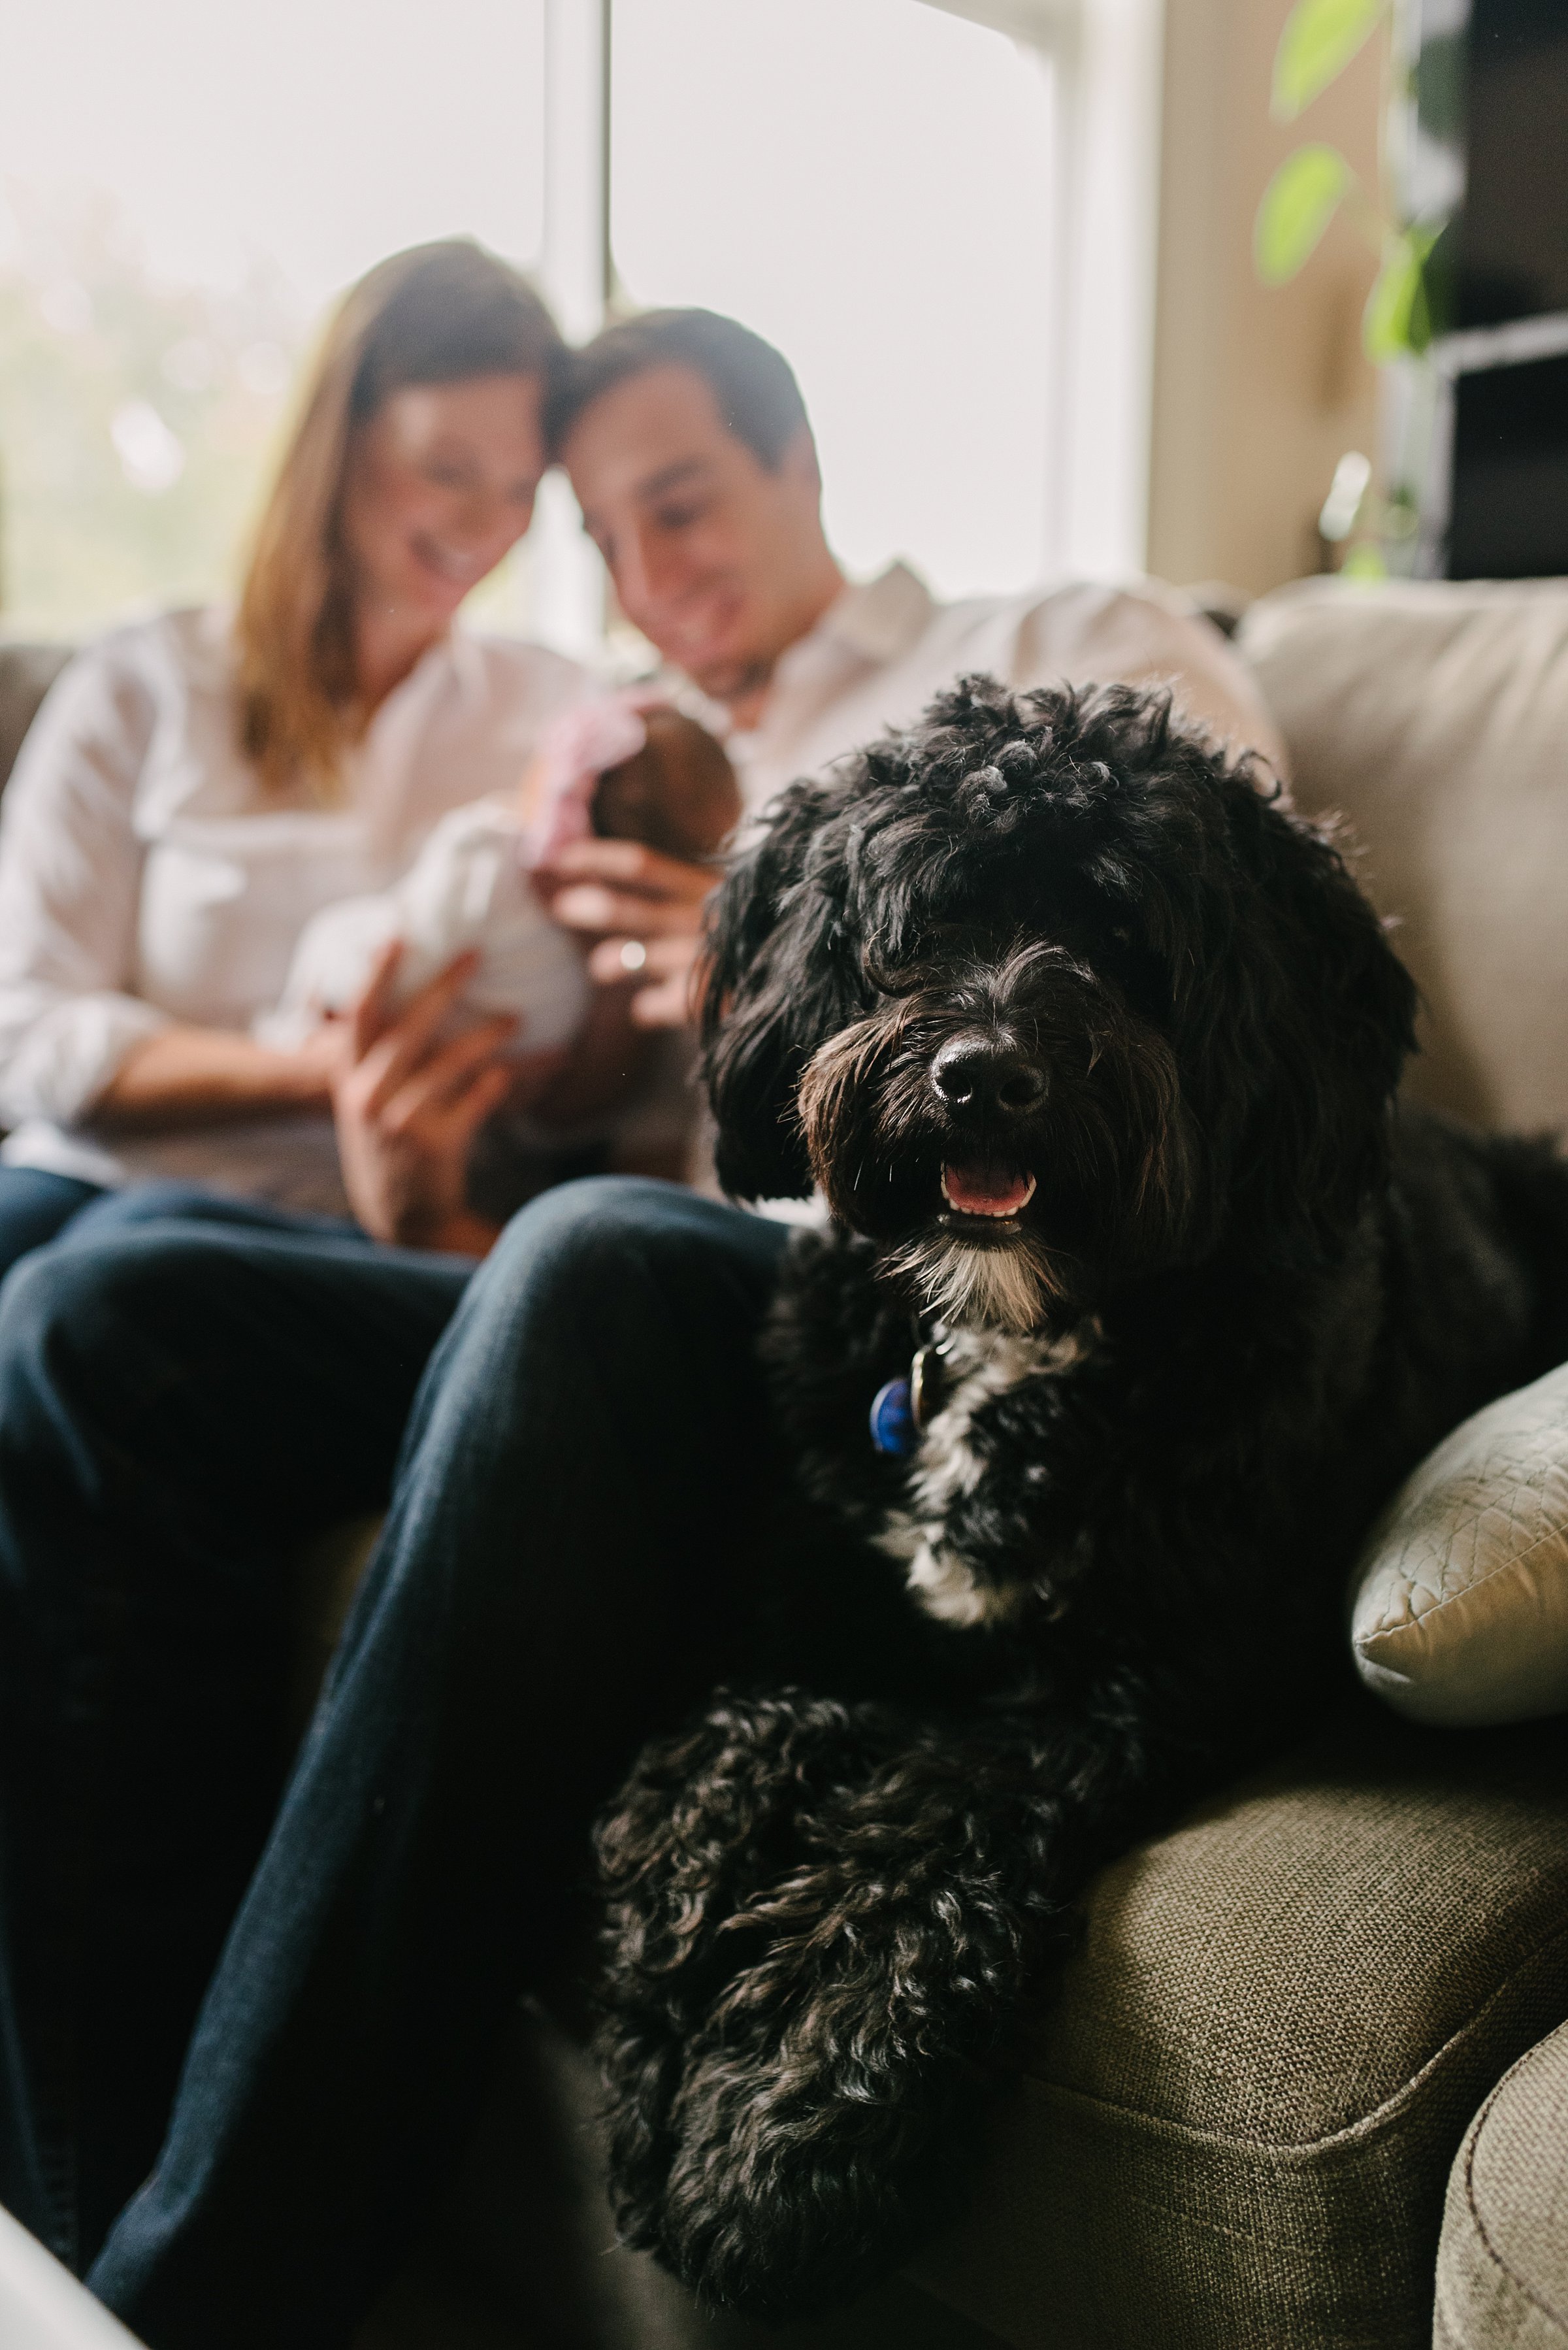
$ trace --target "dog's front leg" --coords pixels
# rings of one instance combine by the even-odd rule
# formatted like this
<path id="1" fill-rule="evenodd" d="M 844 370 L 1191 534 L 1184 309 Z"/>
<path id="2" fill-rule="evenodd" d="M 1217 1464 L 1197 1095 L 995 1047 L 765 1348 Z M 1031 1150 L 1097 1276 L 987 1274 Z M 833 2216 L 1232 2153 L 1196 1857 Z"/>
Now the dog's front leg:
<path id="1" fill-rule="evenodd" d="M 795 1857 L 761 1880 L 755 1840 L 742 1876 L 722 1866 L 723 1819 L 705 1820 L 707 1863 L 667 1861 L 655 1916 L 623 1880 L 611 2068 L 618 2203 L 629 2239 L 651 2248 L 705 2299 L 771 2319 L 803 2314 L 850 2297 L 898 2264 L 957 2200 L 987 2079 L 1029 1990 L 1074 1939 L 1075 1899 L 1096 1865 L 1147 1825 L 1169 1780 L 1123 1691 L 1066 1725 L 1018 1715 L 907 1731 L 896 1751 L 877 1753 L 885 1720 L 855 1762 L 841 1731 L 836 1760 L 814 1791 L 798 1783 L 787 1806 Z M 664 1971 L 648 1970 L 648 1952 L 663 1939 Z M 680 1941 L 697 1962 L 669 1963 Z"/>
<path id="2" fill-rule="evenodd" d="M 836 1791 L 864 1784 L 877 1762 L 907 1742 L 909 1729 L 885 1708 L 846 1705 L 787 1688 L 764 1694 L 718 1694 L 706 1714 L 685 1731 L 649 1744 L 600 1825 L 596 1845 L 607 1911 L 597 2051 L 604 2074 L 617 2214 L 626 2241 L 659 2248 L 666 2189 L 680 2138 L 671 2110 L 680 2093 L 688 2048 L 702 2032 L 728 1981 L 755 1956 L 755 1940 L 730 1930 L 801 1858 L 803 1817 L 815 1816 Z"/>

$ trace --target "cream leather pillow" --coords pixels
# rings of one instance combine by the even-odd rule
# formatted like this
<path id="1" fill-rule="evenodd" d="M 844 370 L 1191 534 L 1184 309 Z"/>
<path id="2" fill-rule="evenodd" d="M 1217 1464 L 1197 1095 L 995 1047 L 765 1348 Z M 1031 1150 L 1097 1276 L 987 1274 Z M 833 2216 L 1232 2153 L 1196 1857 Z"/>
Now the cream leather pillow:
<path id="1" fill-rule="evenodd" d="M 1351 1631 L 1354 1653 L 1362 1679 L 1396 1710 L 1417 1721 L 1450 1726 L 1492 1724 L 1532 1719 L 1568 1709 L 1568 1365 L 1482 1409 L 1455 1430 L 1416 1469 L 1373 1531 L 1354 1580 Z"/>

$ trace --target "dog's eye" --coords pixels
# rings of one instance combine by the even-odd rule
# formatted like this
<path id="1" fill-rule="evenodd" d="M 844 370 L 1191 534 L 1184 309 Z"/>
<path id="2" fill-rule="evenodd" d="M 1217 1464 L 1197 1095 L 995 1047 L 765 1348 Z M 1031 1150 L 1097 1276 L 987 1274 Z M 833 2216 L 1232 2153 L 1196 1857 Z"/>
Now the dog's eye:
<path id="1" fill-rule="evenodd" d="M 917 982 L 903 962 L 895 962 L 874 945 L 868 945 L 862 951 L 860 966 L 862 976 L 867 987 L 876 994 L 886 996 L 907 993 Z"/>

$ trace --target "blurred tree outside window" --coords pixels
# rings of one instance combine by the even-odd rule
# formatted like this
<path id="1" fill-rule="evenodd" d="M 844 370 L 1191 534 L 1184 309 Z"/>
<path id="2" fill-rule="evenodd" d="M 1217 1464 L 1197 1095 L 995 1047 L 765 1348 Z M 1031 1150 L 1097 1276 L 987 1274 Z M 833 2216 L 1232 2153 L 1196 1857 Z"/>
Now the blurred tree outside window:
<path id="1" fill-rule="evenodd" d="M 17 189 L 0 218 L 0 623 L 8 634 L 67 638 L 106 625 L 136 608 L 201 601 L 229 588 L 304 339 L 303 305 L 276 272 L 259 265 L 232 291 L 164 286 L 150 272 L 130 226 L 108 196 L 49 204 Z"/>
<path id="2" fill-rule="evenodd" d="M 265 11 L 189 0 L 16 0 L 0 12 L 0 634 L 74 639 L 132 612 L 231 594 L 302 359 L 327 307 L 348 283 L 389 252 L 430 238 L 467 232 L 528 268 L 542 244 L 545 0 L 268 0 Z M 509 564 L 482 593 L 491 618 L 521 628 L 530 619 L 525 565 Z"/>

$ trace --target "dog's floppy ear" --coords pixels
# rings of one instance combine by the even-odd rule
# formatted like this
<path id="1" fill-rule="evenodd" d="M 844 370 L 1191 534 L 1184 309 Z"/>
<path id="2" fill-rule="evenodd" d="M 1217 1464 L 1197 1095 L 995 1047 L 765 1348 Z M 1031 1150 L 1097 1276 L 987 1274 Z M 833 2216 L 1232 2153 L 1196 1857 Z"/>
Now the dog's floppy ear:
<path id="1" fill-rule="evenodd" d="M 1227 983 L 1193 991 L 1212 1011 L 1197 1021 L 1208 1029 L 1207 1085 L 1214 1131 L 1228 1129 L 1233 1201 L 1257 1224 L 1320 1250 L 1340 1244 L 1386 1168 L 1389 1139 L 1388 1111 L 1407 1057 L 1415 1046 L 1416 985 L 1390 946 L 1384 925 L 1349 870 L 1333 830 L 1253 800 L 1242 800 L 1234 833 L 1250 874 L 1229 914 L 1231 939 L 1215 959 L 1231 962 Z"/>
<path id="2" fill-rule="evenodd" d="M 790 786 L 770 808 L 762 837 L 740 859 L 718 892 L 709 920 L 703 1011 L 703 1074 L 718 1128 L 716 1168 L 726 1192 L 743 1199 L 809 1195 L 814 1181 L 795 1113 L 795 1091 L 805 1065 L 820 1044 L 864 1009 L 865 987 L 845 895 L 846 785 L 802 783 Z"/>

